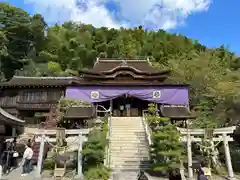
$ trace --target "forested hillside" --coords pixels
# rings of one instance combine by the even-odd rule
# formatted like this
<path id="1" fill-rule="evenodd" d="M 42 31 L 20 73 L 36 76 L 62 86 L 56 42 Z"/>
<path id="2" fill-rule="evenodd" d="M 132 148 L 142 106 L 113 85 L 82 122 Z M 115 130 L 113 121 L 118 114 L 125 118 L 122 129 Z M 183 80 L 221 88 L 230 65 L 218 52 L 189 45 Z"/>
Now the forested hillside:
<path id="1" fill-rule="evenodd" d="M 194 40 L 188 38 L 181 35 L 171 34 L 162 30 L 156 31 L 149 31 L 145 30 L 140 27 L 132 29 L 109 29 L 105 27 L 99 28 L 95 28 L 91 25 L 81 24 L 76 24 L 71 22 L 67 22 L 62 25 L 56 25 L 52 27 L 48 27 L 41 15 L 37 14 L 33 16 L 28 15 L 24 10 L 16 8 L 4 3 L 0 3 L 0 36 L 1 80 L 3 81 L 10 78 L 14 75 L 35 76 L 58 76 L 77 75 L 78 69 L 91 67 L 97 56 L 118 59 L 124 58 L 131 59 L 137 59 L 150 58 L 154 65 L 160 68 L 167 68 L 172 70 L 172 80 L 191 84 L 191 108 L 195 110 L 199 115 L 193 126 L 203 127 L 212 126 L 225 126 L 229 124 L 236 123 L 240 116 L 240 58 L 223 46 L 215 49 L 210 49 Z"/>

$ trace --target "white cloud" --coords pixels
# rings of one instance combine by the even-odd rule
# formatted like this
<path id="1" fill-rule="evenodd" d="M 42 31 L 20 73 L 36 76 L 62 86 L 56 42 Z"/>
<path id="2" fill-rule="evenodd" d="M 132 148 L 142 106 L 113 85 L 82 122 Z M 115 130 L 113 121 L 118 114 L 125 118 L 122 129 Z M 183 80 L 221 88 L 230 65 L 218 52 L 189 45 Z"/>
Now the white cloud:
<path id="1" fill-rule="evenodd" d="M 69 20 L 85 23 L 92 24 L 97 27 L 104 26 L 114 28 L 118 28 L 121 26 L 128 26 L 128 27 L 141 25 L 155 29 L 163 28 L 164 29 L 171 29 L 176 27 L 184 23 L 187 17 L 192 14 L 208 10 L 212 0 L 23 0 L 27 4 L 32 4 L 34 8 L 34 12 L 43 14 L 47 22 L 51 24 L 58 22 L 60 23 Z M 107 9 L 105 5 L 107 3 L 113 3 L 119 7 L 119 12 L 115 12 L 111 9 Z"/>

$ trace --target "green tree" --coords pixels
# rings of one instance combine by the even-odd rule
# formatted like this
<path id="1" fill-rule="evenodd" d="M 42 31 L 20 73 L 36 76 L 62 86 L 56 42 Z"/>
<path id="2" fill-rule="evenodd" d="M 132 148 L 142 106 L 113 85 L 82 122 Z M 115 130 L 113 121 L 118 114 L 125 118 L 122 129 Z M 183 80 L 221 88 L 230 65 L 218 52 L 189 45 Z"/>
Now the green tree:
<path id="1" fill-rule="evenodd" d="M 152 167 L 154 171 L 164 172 L 165 173 L 167 172 L 173 168 L 179 168 L 184 158 L 184 149 L 180 141 L 180 134 L 177 129 L 175 125 L 171 124 L 170 119 L 168 118 L 160 117 L 156 115 L 155 114 L 153 106 L 150 105 L 149 112 L 151 112 L 147 118 L 150 127 L 151 127 L 153 134 L 152 132 L 152 137 L 151 156 L 153 163 Z"/>

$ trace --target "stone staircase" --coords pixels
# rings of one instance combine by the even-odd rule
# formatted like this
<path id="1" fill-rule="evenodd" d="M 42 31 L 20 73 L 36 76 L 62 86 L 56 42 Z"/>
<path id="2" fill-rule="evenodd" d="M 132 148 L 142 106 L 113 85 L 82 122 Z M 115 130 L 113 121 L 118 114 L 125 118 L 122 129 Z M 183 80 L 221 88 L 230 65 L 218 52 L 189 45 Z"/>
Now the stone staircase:
<path id="1" fill-rule="evenodd" d="M 112 117 L 111 123 L 110 152 L 110 167 L 114 172 L 121 171 L 126 171 L 137 172 L 141 170 L 145 170 L 149 168 L 149 148 L 144 128 L 142 121 L 142 117 Z"/>

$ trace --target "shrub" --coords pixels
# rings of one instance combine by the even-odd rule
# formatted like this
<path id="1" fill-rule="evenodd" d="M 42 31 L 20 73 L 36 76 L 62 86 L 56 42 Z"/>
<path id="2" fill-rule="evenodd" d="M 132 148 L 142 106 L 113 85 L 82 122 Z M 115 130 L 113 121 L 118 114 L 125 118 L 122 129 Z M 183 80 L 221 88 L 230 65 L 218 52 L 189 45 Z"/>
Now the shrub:
<path id="1" fill-rule="evenodd" d="M 179 168 L 182 160 L 183 160 L 184 156 L 184 149 L 180 141 L 179 142 L 180 136 L 180 134 L 177 129 L 176 126 L 171 124 L 169 118 L 161 117 L 154 115 L 154 113 L 151 113 L 147 118 L 149 125 L 152 130 L 152 140 L 151 157 L 153 161 L 153 167 L 152 165 L 153 171 L 155 171 L 165 173 L 169 171 L 170 169 L 175 168 Z"/>
<path id="2" fill-rule="evenodd" d="M 43 168 L 46 170 L 54 170 L 55 166 L 55 158 L 51 159 L 48 159 L 44 160 L 43 164 Z"/>
<path id="3" fill-rule="evenodd" d="M 84 173 L 85 180 L 108 180 L 110 176 L 109 169 L 102 165 L 99 166 L 94 168 L 90 168 L 89 170 Z"/>
<path id="4" fill-rule="evenodd" d="M 82 153 L 83 159 L 84 160 L 83 167 L 84 171 L 88 171 L 93 168 L 95 169 L 99 167 L 102 169 L 103 163 L 104 165 L 105 152 L 105 148 L 108 144 L 108 140 L 106 138 L 107 130 L 108 132 L 107 125 L 107 121 L 104 121 L 106 122 L 102 125 L 101 129 L 95 128 L 89 133 L 88 137 L 88 141 L 83 144 L 83 149 Z"/>

